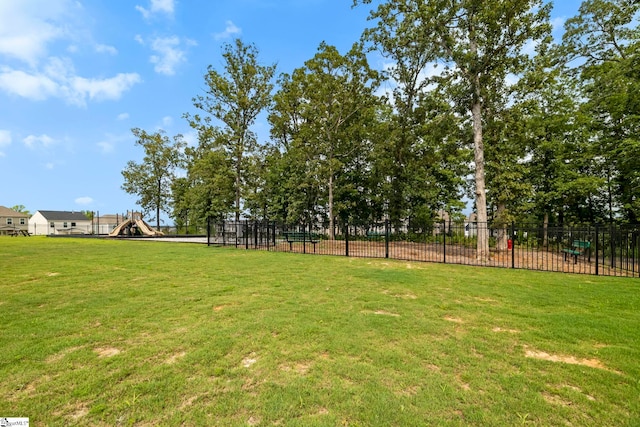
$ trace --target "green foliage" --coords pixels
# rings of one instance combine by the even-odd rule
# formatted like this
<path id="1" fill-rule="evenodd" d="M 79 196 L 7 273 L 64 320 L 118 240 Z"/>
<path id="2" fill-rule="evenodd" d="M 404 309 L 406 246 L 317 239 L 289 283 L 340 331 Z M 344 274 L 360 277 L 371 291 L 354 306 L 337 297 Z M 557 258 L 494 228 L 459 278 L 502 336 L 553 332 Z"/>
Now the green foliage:
<path id="1" fill-rule="evenodd" d="M 30 214 L 29 209 L 28 211 L 24 205 L 16 205 L 12 207 L 11 208 L 11 209 L 17 212 L 28 214 Z"/>
<path id="2" fill-rule="evenodd" d="M 235 210 L 235 219 L 239 220 L 242 210 L 242 201 L 246 198 L 248 181 L 253 178 L 251 163 L 257 147 L 256 135 L 251 131 L 251 127 L 255 122 L 257 115 L 271 104 L 272 79 L 275 72 L 275 65 L 265 66 L 258 62 L 258 49 L 253 45 L 247 45 L 237 38 L 233 44 L 225 44 L 223 48 L 224 72 L 220 73 L 210 65 L 204 78 L 207 88 L 204 95 L 198 95 L 192 99 L 195 107 L 205 113 L 205 116 L 185 114 L 185 117 L 193 128 L 198 130 L 200 141 L 210 141 L 221 133 L 225 136 L 218 141 L 227 154 L 234 174 Z M 218 122 L 224 124 L 221 132 L 216 126 Z"/>
<path id="3" fill-rule="evenodd" d="M 375 119 L 377 100 L 374 94 L 378 79 L 377 73 L 370 69 L 361 47 L 356 44 L 345 55 L 341 55 L 335 47 L 322 43 L 316 55 L 290 75 L 283 75 L 280 79 L 281 90 L 275 95 L 275 105 L 269 119 L 273 127 L 272 134 L 282 153 L 282 162 L 292 165 L 284 179 L 288 181 L 286 197 L 290 198 L 285 209 L 287 219 L 299 220 L 308 219 L 321 212 L 332 224 L 337 216 L 345 217 L 352 208 L 367 204 L 361 195 L 366 174 L 368 146 L 372 133 L 369 126 Z M 325 200 L 324 211 L 318 212 L 319 200 Z"/>
<path id="4" fill-rule="evenodd" d="M 130 160 L 122 173 L 124 181 L 121 188 L 129 194 L 138 196 L 137 204 L 145 211 L 155 213 L 157 228 L 160 228 L 160 211 L 168 212 L 171 207 L 171 187 L 177 168 L 183 164 L 182 151 L 186 144 L 180 135 L 175 136 L 173 142 L 168 138 L 162 130 L 150 134 L 143 130 L 135 128 L 131 130 L 136 139 L 135 144 L 142 147 L 145 154 L 141 164 Z"/>

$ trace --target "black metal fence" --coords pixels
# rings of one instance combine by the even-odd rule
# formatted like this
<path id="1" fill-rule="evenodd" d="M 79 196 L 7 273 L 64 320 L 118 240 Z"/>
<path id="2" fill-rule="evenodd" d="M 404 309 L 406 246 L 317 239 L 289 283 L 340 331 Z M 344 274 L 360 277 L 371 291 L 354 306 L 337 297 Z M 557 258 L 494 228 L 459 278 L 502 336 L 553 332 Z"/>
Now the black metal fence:
<path id="1" fill-rule="evenodd" d="M 387 222 L 358 226 L 338 224 L 331 229 L 324 224 L 305 224 L 293 226 L 266 221 L 246 221 L 210 224 L 207 228 L 207 245 L 221 245 L 252 249 L 323 255 L 336 255 L 482 266 L 613 276 L 640 277 L 639 249 L 640 243 L 640 226 L 607 225 L 603 226 L 554 226 L 542 227 L 536 224 L 519 224 L 499 225 L 472 223 L 437 222 L 427 227 L 414 227 L 410 226 L 393 227 Z M 484 231 L 488 235 L 489 253 L 487 257 L 478 257 L 477 246 L 478 235 Z"/>

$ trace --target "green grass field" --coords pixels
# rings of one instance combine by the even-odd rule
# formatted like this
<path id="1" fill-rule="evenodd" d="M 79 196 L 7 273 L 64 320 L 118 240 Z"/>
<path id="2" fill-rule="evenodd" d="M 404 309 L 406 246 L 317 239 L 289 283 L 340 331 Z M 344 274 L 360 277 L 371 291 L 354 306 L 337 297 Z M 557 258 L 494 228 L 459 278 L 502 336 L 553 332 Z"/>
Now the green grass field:
<path id="1" fill-rule="evenodd" d="M 516 425 L 601 426 L 640 425 L 640 280 L 458 266 L 250 251 L 177 243 L 0 237 L 0 417 L 29 417 L 32 425 L 111 425 L 329 426 Z"/>

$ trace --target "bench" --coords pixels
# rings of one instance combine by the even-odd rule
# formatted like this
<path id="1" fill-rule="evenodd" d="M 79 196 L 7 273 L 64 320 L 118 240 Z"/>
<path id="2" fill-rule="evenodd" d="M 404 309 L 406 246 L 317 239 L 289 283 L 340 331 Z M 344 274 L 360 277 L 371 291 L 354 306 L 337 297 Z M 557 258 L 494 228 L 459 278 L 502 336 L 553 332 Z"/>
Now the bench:
<path id="1" fill-rule="evenodd" d="M 14 230 L 10 235 L 14 237 L 19 236 L 23 236 L 30 237 L 31 235 L 32 234 L 24 230 Z"/>
<path id="2" fill-rule="evenodd" d="M 586 251 L 590 250 L 591 242 L 588 241 L 574 240 L 571 248 L 565 248 L 561 250 L 564 252 L 564 260 L 566 261 L 568 256 L 571 255 L 574 257 L 574 264 L 577 264 L 578 256 L 583 254 Z"/>
<path id="3" fill-rule="evenodd" d="M 379 241 L 377 240 L 382 240 L 386 238 L 386 233 L 382 232 L 379 232 L 367 231 L 366 235 L 367 239 L 372 240 Z"/>
<path id="4" fill-rule="evenodd" d="M 303 232 L 283 232 L 284 236 L 286 240 L 290 246 L 290 251 L 292 251 L 292 247 L 293 243 L 313 243 L 314 254 L 316 250 L 316 244 L 320 240 L 318 235 L 313 233 Z"/>

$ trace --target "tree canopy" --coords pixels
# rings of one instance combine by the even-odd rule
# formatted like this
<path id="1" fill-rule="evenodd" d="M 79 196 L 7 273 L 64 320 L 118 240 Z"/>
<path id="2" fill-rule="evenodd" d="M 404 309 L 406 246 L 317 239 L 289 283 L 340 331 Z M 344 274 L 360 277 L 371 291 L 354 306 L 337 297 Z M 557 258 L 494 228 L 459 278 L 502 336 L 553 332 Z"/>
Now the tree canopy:
<path id="1" fill-rule="evenodd" d="M 640 213 L 640 56 L 639 3 L 632 0 L 584 0 L 577 16 L 567 20 L 562 40 L 552 40 L 550 17 L 552 3 L 541 0 L 380 0 L 353 0 L 353 6 L 370 8 L 372 25 L 346 53 L 323 41 L 314 55 L 292 71 L 275 76 L 275 65 L 261 65 L 257 46 L 237 40 L 223 46 L 222 67 L 209 66 L 204 77 L 205 91 L 192 97 L 196 112 L 184 116 L 198 134 L 198 145 L 187 148 L 178 136 L 173 144 L 161 131 L 150 134 L 135 128 L 134 133 L 146 153 L 142 165 L 130 161 L 123 173 L 125 190 L 138 196 L 144 210 L 171 211 L 175 221 L 201 222 L 211 219 L 267 218 L 292 223 L 322 222 L 332 238 L 341 224 L 371 225 L 387 219 L 395 230 L 427 230 L 446 213 L 453 216 L 465 210 L 471 199 L 478 223 L 492 222 L 497 229 L 497 248 L 506 247 L 506 226 L 513 221 L 534 220 L 547 226 L 554 223 L 638 222 Z M 254 126 L 260 113 L 267 115 L 271 140 L 259 142 Z M 487 260 L 489 239 L 483 227 L 478 228 L 477 258 Z M 385 65 L 378 70 L 369 63 L 382 57 Z"/>

